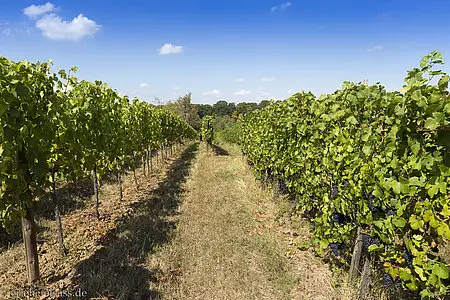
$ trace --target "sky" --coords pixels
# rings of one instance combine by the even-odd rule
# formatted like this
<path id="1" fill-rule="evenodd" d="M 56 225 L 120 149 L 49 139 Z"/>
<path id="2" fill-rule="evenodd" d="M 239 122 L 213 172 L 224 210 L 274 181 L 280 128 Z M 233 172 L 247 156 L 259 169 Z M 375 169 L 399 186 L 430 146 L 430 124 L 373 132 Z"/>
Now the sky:
<path id="1" fill-rule="evenodd" d="M 40 1 L 2 0 L 0 12 L 0 55 L 13 60 L 45 61 L 52 57 L 55 71 L 79 66 L 76 76 L 90 81 L 102 80 L 124 95 L 155 103 L 157 97 L 163 104 L 191 92 L 193 103 L 214 103 L 221 99 L 230 102 L 258 102 L 264 99 L 284 99 L 301 90 L 310 90 L 317 96 L 340 89 L 344 81 L 362 82 L 366 78 L 370 85 L 379 82 L 389 90 L 401 89 L 407 70 L 418 65 L 421 58 L 433 50 L 442 51 L 445 61 L 450 62 L 450 0 L 381 0 L 377 1 L 275 0 L 140 0 L 118 1 L 114 0 Z M 450 74 L 450 66 L 444 65 L 442 69 Z"/>

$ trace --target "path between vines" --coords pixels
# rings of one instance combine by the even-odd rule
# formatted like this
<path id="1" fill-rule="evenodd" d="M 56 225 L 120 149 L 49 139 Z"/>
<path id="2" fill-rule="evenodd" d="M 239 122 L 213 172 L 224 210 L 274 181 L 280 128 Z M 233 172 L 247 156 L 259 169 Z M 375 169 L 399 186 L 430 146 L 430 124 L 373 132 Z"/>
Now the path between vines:
<path id="1" fill-rule="evenodd" d="M 157 290 L 167 299 L 332 299 L 334 291 L 331 286 L 331 275 L 328 267 L 307 251 L 301 252 L 295 244 L 308 236 L 304 224 L 297 224 L 296 233 L 291 229 L 281 226 L 277 220 L 279 209 L 268 193 L 262 192 L 237 148 L 231 146 L 215 147 L 207 154 L 203 144 L 190 169 L 188 179 L 183 185 L 183 192 L 180 198 L 180 213 L 177 219 L 177 226 L 172 240 L 154 255 L 149 257 L 148 264 L 154 268 L 163 270 Z"/>
<path id="2" fill-rule="evenodd" d="M 124 198 L 120 203 L 116 183 L 105 184 L 101 190 L 100 221 L 96 220 L 93 213 L 92 194 L 86 205 L 68 210 L 63 216 L 66 243 L 69 253 L 66 257 L 58 256 L 55 239 L 56 231 L 51 211 L 37 220 L 40 230 L 37 238 L 44 240 L 39 246 L 42 282 L 39 287 L 45 290 L 80 290 L 88 292 L 89 299 L 272 299 L 347 299 L 345 290 L 332 288 L 333 278 L 329 266 L 313 255 L 310 250 L 300 251 L 298 245 L 309 238 L 308 225 L 296 217 L 288 222 L 279 222 L 281 213 L 289 208 L 289 202 L 282 200 L 273 200 L 269 192 L 261 190 L 237 147 L 226 145 L 220 147 L 216 146 L 207 154 L 203 144 L 196 143 L 179 151 L 170 159 L 166 159 L 167 165 L 156 170 L 151 177 L 145 177 L 141 169 L 137 169 L 139 188 L 135 187 L 130 173 L 124 183 Z M 4 290 L 22 288 L 26 282 L 26 273 L 23 261 L 23 245 L 19 242 L 0 254 L 0 285 Z M 37 299 L 55 299 L 52 297 L 41 297 Z"/>

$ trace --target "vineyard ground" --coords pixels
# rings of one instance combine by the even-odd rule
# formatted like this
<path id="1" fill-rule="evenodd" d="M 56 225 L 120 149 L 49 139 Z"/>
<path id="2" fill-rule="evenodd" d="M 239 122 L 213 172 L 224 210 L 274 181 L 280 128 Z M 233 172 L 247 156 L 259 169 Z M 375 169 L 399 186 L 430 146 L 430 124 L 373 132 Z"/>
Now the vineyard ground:
<path id="1" fill-rule="evenodd" d="M 299 251 L 297 245 L 309 238 L 308 225 L 299 219 L 293 218 L 291 222 L 282 224 L 278 220 L 280 215 L 290 207 L 286 199 L 274 202 L 268 191 L 261 191 L 238 148 L 230 145 L 214 146 L 213 151 L 207 154 L 202 144 L 187 181 L 183 186 L 181 209 L 174 238 L 153 255 L 149 257 L 148 263 L 151 268 L 162 270 L 157 291 L 167 299 L 352 299 L 352 290 L 341 288 L 332 288 L 334 279 L 328 266 L 309 251 Z"/>
<path id="2" fill-rule="evenodd" d="M 152 175 L 148 177 L 144 177 L 142 168 L 137 169 L 138 190 L 134 184 L 132 172 L 128 172 L 123 184 L 123 201 L 119 200 L 118 185 L 113 181 L 105 184 L 100 190 L 100 222 L 95 219 L 92 185 L 90 181 L 84 182 L 75 188 L 62 188 L 58 190 L 58 196 L 65 199 L 70 197 L 72 201 L 62 210 L 68 214 L 62 215 L 62 221 L 68 254 L 65 258 L 59 255 L 56 240 L 56 225 L 46 203 L 39 204 L 41 215 L 37 220 L 40 264 L 42 282 L 35 288 L 41 288 L 45 291 L 54 290 L 75 291 L 79 288 L 89 293 L 89 297 L 99 297 L 105 299 L 149 299 L 158 296 L 153 288 L 158 270 L 148 269 L 145 264 L 146 257 L 156 250 L 160 244 L 167 242 L 175 225 L 172 220 L 178 208 L 178 196 L 181 183 L 185 180 L 191 162 L 198 146 L 194 144 L 180 153 L 175 153 L 174 157 L 165 159 L 166 165 L 157 164 Z M 15 289 L 23 290 L 26 285 L 26 270 L 24 262 L 23 244 L 19 241 L 0 253 L 0 287 L 2 294 L 0 298 L 23 299 L 23 297 L 8 297 L 5 293 Z M 41 299 L 54 299 L 51 297 L 37 297 Z"/>
<path id="3" fill-rule="evenodd" d="M 168 164 L 164 167 L 159 166 L 151 177 L 144 177 L 142 169 L 137 169 L 139 188 L 135 188 L 131 172 L 124 180 L 124 200 L 119 201 L 117 184 L 113 181 L 105 184 L 101 189 L 100 222 L 95 219 L 90 184 L 78 187 L 80 196 L 66 210 L 62 218 L 68 255 L 64 258 L 59 255 L 56 240 L 56 227 L 51 213 L 44 214 L 38 219 L 39 231 L 39 250 L 42 281 L 39 286 L 45 290 L 87 291 L 90 298 L 109 299 L 352 299 L 352 289 L 332 287 L 339 280 L 333 276 L 328 265 L 314 256 L 312 252 L 298 250 L 298 245 L 309 238 L 308 224 L 295 216 L 290 222 L 279 222 L 280 217 L 290 206 L 287 200 L 280 199 L 274 202 L 269 192 L 261 190 L 237 147 L 227 145 L 215 146 L 212 152 L 206 153 L 204 145 L 194 144 L 166 160 Z M 26 282 L 26 274 L 22 244 L 18 242 L 0 254 L 0 286 L 3 291 L 23 288 Z"/>

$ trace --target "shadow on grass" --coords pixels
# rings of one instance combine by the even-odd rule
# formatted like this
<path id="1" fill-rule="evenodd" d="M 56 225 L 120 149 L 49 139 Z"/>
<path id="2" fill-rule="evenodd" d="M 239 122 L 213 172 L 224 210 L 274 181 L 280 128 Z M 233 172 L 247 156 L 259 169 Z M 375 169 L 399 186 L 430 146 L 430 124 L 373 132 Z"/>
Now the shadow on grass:
<path id="1" fill-rule="evenodd" d="M 152 283 L 157 282 L 161 270 L 156 269 L 150 270 L 146 269 L 145 265 L 148 255 L 155 252 L 157 248 L 169 241 L 177 224 L 169 217 L 177 214 L 181 189 L 181 184 L 185 181 L 192 161 L 198 149 L 197 143 L 187 148 L 182 154 L 170 167 L 167 172 L 166 177 L 155 190 L 147 191 L 133 207 L 133 213 L 131 217 L 119 219 L 117 228 L 109 233 L 101 244 L 101 248 L 89 258 L 78 263 L 75 268 L 76 277 L 72 278 L 73 283 L 83 290 L 88 292 L 90 297 L 108 296 L 117 299 L 160 299 L 161 295 L 152 287 Z"/>
<path id="2" fill-rule="evenodd" d="M 213 150 L 216 156 L 229 156 L 229 152 L 228 152 L 222 148 L 216 145 L 212 145 Z"/>

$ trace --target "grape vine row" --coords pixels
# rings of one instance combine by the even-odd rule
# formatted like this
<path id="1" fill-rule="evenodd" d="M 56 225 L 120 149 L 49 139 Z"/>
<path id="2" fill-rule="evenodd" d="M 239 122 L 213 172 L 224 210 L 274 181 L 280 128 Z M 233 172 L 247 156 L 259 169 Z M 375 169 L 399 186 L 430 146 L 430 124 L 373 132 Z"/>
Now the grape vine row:
<path id="1" fill-rule="evenodd" d="M 197 133 L 185 120 L 165 110 L 135 99 L 131 102 L 127 96 L 122 97 L 114 90 L 101 81 L 89 82 L 84 80 L 80 81 L 72 75 L 78 68 L 73 68 L 68 72 L 61 70 L 56 74 L 51 72 L 51 60 L 47 63 L 15 62 L 0 56 L 0 221 L 6 229 L 13 220 L 21 217 L 27 255 L 29 281 L 36 281 L 39 275 L 33 205 L 51 184 L 56 172 L 60 179 L 73 180 L 92 175 L 97 199 L 96 213 L 98 218 L 98 180 L 108 172 L 121 172 L 125 165 L 136 167 L 136 158 L 144 156 L 151 151 L 196 138 Z"/>
<path id="2" fill-rule="evenodd" d="M 285 180 L 287 188 L 298 198 L 298 211 L 309 212 L 314 228 L 314 241 L 320 246 L 315 250 L 322 255 L 329 246 L 337 254 L 337 244 L 352 245 L 358 226 L 366 233 L 364 245 L 383 267 L 393 282 L 401 281 L 403 286 L 420 294 L 421 298 L 442 298 L 450 292 L 448 257 L 444 257 L 444 252 L 433 251 L 450 239 L 449 185 L 450 181 L 450 98 L 448 90 L 449 76 L 433 67 L 443 63 L 441 53 L 434 51 L 422 59 L 419 67 L 409 70 L 402 91 L 387 92 L 379 83 L 370 86 L 345 82 L 339 91 L 317 98 L 310 92 L 297 93 L 284 101 L 275 103 L 246 115 L 243 122 L 240 144 L 258 180 L 269 174 Z M 404 253 L 412 254 L 405 258 Z"/>

